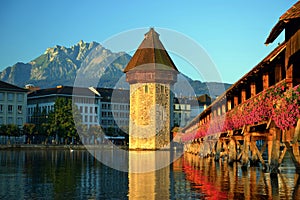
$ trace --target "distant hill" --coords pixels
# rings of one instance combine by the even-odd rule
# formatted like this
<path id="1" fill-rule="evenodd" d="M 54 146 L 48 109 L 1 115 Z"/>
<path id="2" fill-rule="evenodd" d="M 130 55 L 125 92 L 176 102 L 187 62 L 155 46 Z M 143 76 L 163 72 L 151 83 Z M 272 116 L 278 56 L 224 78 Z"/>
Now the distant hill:
<path id="1" fill-rule="evenodd" d="M 32 84 L 41 88 L 55 87 L 59 85 L 73 86 L 76 78 L 76 86 L 94 86 L 108 88 L 113 88 L 120 79 L 124 75 L 123 70 L 131 58 L 129 54 L 122 52 L 114 53 L 95 42 L 88 43 L 80 41 L 69 48 L 57 45 L 55 47 L 49 48 L 41 55 L 28 63 L 23 63 L 19 62 L 12 66 L 5 68 L 0 74 L 0 80 L 22 87 L 23 87 L 27 84 Z M 230 86 L 230 84 L 214 83 L 207 83 L 193 80 L 183 75 L 192 87 L 197 95 L 205 94 L 209 94 L 208 88 L 213 88 L 213 96 L 219 95 Z M 122 87 L 128 87 L 128 84 L 123 84 Z"/>

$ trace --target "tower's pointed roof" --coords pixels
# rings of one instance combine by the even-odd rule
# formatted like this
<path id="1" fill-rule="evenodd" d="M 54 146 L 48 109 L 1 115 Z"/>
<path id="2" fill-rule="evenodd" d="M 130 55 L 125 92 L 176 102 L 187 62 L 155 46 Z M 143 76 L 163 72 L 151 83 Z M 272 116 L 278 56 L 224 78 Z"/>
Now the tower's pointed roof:
<path id="1" fill-rule="evenodd" d="M 124 70 L 125 73 L 133 69 L 137 69 L 148 70 L 153 70 L 157 69 L 166 70 L 174 70 L 178 71 L 175 65 L 159 39 L 159 34 L 153 29 L 155 28 L 150 28 L 150 29 L 145 35 L 144 39 L 131 59 Z"/>

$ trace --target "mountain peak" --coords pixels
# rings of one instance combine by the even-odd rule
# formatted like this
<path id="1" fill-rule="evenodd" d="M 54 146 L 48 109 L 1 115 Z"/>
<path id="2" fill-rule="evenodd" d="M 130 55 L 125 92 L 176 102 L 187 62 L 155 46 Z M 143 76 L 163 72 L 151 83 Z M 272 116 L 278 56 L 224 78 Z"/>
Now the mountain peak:
<path id="1" fill-rule="evenodd" d="M 82 40 L 81 40 L 77 43 L 80 45 L 84 44 L 86 43 Z"/>
<path id="2" fill-rule="evenodd" d="M 102 87 L 113 87 L 114 76 L 115 77 L 123 75 L 122 70 L 130 59 L 130 55 L 121 55 L 118 53 L 113 53 L 109 50 L 104 48 L 98 43 L 94 41 L 90 43 L 80 40 L 78 43 L 70 47 L 68 47 L 57 45 L 47 48 L 44 53 L 26 64 L 24 63 L 16 63 L 13 67 L 7 68 L 0 73 L 0 80 L 8 82 L 23 87 L 27 84 L 32 84 L 37 85 L 41 88 L 49 87 L 53 87 L 59 84 L 68 85 L 73 85 L 77 72 L 82 66 L 83 61 L 84 63 L 89 66 L 88 72 L 90 73 L 98 79 L 103 76 L 107 67 L 110 71 L 107 76 L 102 82 Z M 116 59 L 115 63 L 110 62 Z"/>

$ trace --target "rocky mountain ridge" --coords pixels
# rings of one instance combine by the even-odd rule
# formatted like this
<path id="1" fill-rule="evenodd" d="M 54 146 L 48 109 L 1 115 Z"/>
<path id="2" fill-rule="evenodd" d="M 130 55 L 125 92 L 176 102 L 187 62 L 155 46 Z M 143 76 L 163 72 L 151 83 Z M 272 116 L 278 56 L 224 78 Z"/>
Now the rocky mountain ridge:
<path id="1" fill-rule="evenodd" d="M 66 47 L 57 45 L 51 48 L 47 48 L 45 52 L 41 55 L 28 63 L 19 62 L 12 66 L 5 68 L 0 74 L 0 80 L 22 87 L 23 87 L 27 84 L 32 84 L 41 88 L 46 88 L 55 87 L 58 85 L 74 86 L 74 82 L 76 82 L 76 86 L 81 86 L 85 87 L 92 86 L 111 88 L 115 87 L 117 82 L 124 76 L 123 70 L 131 58 L 129 54 L 122 52 L 114 53 L 95 42 L 88 43 L 81 40 L 76 44 L 70 47 Z M 208 87 L 216 89 L 216 96 L 221 93 L 230 86 L 230 84 L 214 83 L 207 83 L 199 81 L 194 81 L 186 76 L 184 76 L 194 90 L 197 95 L 205 94 L 209 94 Z M 78 75 L 82 76 L 80 81 L 77 80 Z"/>

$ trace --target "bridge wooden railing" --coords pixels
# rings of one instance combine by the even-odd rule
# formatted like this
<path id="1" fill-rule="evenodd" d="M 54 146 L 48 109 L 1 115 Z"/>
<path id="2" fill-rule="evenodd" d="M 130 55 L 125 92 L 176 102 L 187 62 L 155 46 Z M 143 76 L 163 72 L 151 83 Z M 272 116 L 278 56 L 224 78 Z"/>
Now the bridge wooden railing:
<path id="1" fill-rule="evenodd" d="M 284 80 L 270 87 L 253 97 L 249 99 L 222 115 L 213 117 L 202 124 L 198 123 L 197 128 L 184 134 L 181 138 L 182 142 L 189 142 L 204 137 L 208 135 L 224 133 L 233 130 L 240 129 L 246 125 L 254 125 L 260 123 L 266 123 L 270 120 L 273 120 L 276 126 L 282 130 L 287 130 L 295 127 L 300 116 L 300 86 L 298 85 L 290 89 L 288 88 L 286 80 Z"/>

